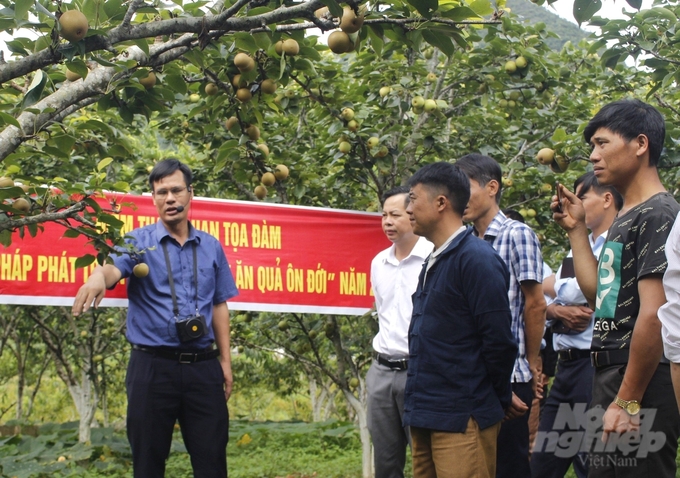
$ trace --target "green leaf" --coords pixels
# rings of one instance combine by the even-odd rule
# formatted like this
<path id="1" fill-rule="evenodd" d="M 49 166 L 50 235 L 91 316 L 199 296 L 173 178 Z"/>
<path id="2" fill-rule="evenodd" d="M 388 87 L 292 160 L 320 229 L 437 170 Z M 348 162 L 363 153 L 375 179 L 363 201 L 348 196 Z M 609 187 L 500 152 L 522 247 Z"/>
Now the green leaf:
<path id="1" fill-rule="evenodd" d="M 110 214 L 100 214 L 97 218 L 99 222 L 101 222 L 117 228 L 121 227 L 125 223 L 114 216 Z"/>
<path id="2" fill-rule="evenodd" d="M 626 0 L 626 1 L 629 5 L 635 9 L 640 10 L 640 9 L 642 5 L 642 0 Z"/>
<path id="3" fill-rule="evenodd" d="M 588 20 L 596 13 L 600 10 L 602 5 L 601 0 L 574 0 L 573 13 L 574 17 L 579 25 Z"/>
<path id="4" fill-rule="evenodd" d="M 80 58 L 77 58 L 72 61 L 66 63 L 67 69 L 79 75 L 83 78 L 87 78 L 86 77 L 89 71 L 86 65 Z"/>
<path id="5" fill-rule="evenodd" d="M 90 254 L 87 254 L 83 256 L 76 259 L 75 263 L 75 267 L 78 268 L 82 268 L 88 266 L 94 262 L 95 262 L 96 258 L 96 257 Z M 89 455 L 88 457 L 85 458 L 89 458 Z"/>
<path id="6" fill-rule="evenodd" d="M 272 9 L 268 7 L 263 6 L 261 7 L 257 7 L 252 9 L 248 11 L 247 16 L 253 16 L 260 15 L 268 13 L 272 11 Z"/>
<path id="7" fill-rule="evenodd" d="M 1 243 L 4 247 L 8 247 L 11 245 L 12 239 L 12 231 L 8 230 L 4 230 L 0 231 L 0 245 Z"/>
<path id="8" fill-rule="evenodd" d="M 119 181 L 113 184 L 113 186 L 116 191 L 129 191 L 130 187 L 128 182 L 123 181 Z"/>
<path id="9" fill-rule="evenodd" d="M 23 106 L 24 108 L 34 104 L 40 100 L 42 93 L 47 82 L 48 76 L 44 71 L 40 70 L 36 70 L 35 74 L 23 101 Z"/>
<path id="10" fill-rule="evenodd" d="M 367 29 L 368 36 L 371 45 L 373 49 L 377 55 L 381 55 L 384 46 L 384 42 L 382 39 L 382 28 L 380 31 L 380 36 L 373 27 L 371 24 L 371 27 Z"/>
<path id="11" fill-rule="evenodd" d="M 312 62 L 306 59 L 302 58 L 296 58 L 294 61 L 294 67 L 295 69 L 305 71 L 312 72 L 315 77 L 316 75 L 316 71 Z"/>
<path id="12" fill-rule="evenodd" d="M 184 95 L 187 91 L 187 85 L 183 77 L 179 74 L 173 74 L 169 74 L 164 77 L 163 81 L 169 88 L 178 93 Z"/>
<path id="13" fill-rule="evenodd" d="M 21 129 L 19 122 L 12 116 L 6 113 L 2 112 L 0 112 L 0 121 L 4 122 L 5 124 L 9 124 Z"/>
<path id="14" fill-rule="evenodd" d="M 28 51 L 27 51 L 22 43 L 18 41 L 7 41 L 5 44 L 8 49 L 13 53 L 23 56 L 28 56 Z"/>
<path id="15" fill-rule="evenodd" d="M 132 112 L 127 106 L 128 105 L 122 104 L 119 109 L 119 113 L 122 119 L 129 124 L 132 124 L 134 117 L 133 113 Z"/>
<path id="16" fill-rule="evenodd" d="M 433 13 L 438 7 L 438 0 L 407 0 L 407 2 L 415 8 L 422 15 L 427 19 L 431 18 Z"/>
<path id="17" fill-rule="evenodd" d="M 72 148 L 75 143 L 75 139 L 73 136 L 65 134 L 60 134 L 52 137 L 48 142 L 49 144 L 53 144 L 61 151 L 68 155 Z"/>
<path id="18" fill-rule="evenodd" d="M 567 134 L 565 129 L 561 128 L 557 128 L 554 133 L 551 139 L 553 143 L 565 141 L 567 138 Z"/>
<path id="19" fill-rule="evenodd" d="M 607 50 L 602 54 L 601 61 L 604 66 L 610 68 L 614 68 L 617 64 L 622 55 L 622 51 L 620 49 L 612 48 Z"/>
<path id="20" fill-rule="evenodd" d="M 111 67 L 119 66 L 116 63 L 110 62 L 100 57 L 94 56 L 93 55 L 92 59 L 102 66 Z"/>
<path id="21" fill-rule="evenodd" d="M 19 20 L 20 19 L 24 19 L 28 18 L 27 15 L 30 9 L 34 2 L 31 0 L 16 0 L 15 4 L 14 15 L 15 19 Z"/>
<path id="22" fill-rule="evenodd" d="M 648 19 L 656 17 L 665 19 L 671 22 L 676 22 L 678 19 L 674 12 L 668 8 L 660 7 L 656 7 L 646 11 L 645 19 Z"/>
<path id="23" fill-rule="evenodd" d="M 259 49 L 266 50 L 268 49 L 271 44 L 271 39 L 269 35 L 265 33 L 256 33 L 252 35 L 255 42 Z"/>
<path id="24" fill-rule="evenodd" d="M 460 6 L 441 13 L 442 17 L 450 19 L 454 21 L 461 21 L 472 18 L 476 18 L 480 16 L 476 12 L 470 8 L 466 6 Z"/>
<path id="25" fill-rule="evenodd" d="M 139 47 L 148 57 L 149 54 L 149 44 L 147 40 L 145 39 L 139 39 L 137 40 L 133 40 L 132 43 Z"/>
<path id="26" fill-rule="evenodd" d="M 470 4 L 470 8 L 479 16 L 490 15 L 495 11 L 490 1 L 488 0 L 475 0 Z"/>
<path id="27" fill-rule="evenodd" d="M 82 4 L 81 11 L 87 18 L 92 19 L 98 18 L 100 22 L 102 22 L 108 19 L 104 9 L 100 0 L 84 0 Z"/>
<path id="28" fill-rule="evenodd" d="M 445 54 L 450 57 L 454 52 L 454 46 L 451 39 L 440 33 L 434 32 L 428 29 L 423 29 L 422 32 L 423 38 L 431 45 L 438 48 Z"/>
<path id="29" fill-rule="evenodd" d="M 107 166 L 113 162 L 113 158 L 109 157 L 101 160 L 97 165 L 97 171 L 101 171 L 107 167 Z"/>
<path id="30" fill-rule="evenodd" d="M 304 57 L 310 60 L 316 61 L 320 61 L 321 60 L 321 56 L 317 50 L 313 48 L 301 45 L 300 48 L 300 56 Z"/>
<path id="31" fill-rule="evenodd" d="M 605 39 L 601 39 L 597 41 L 592 43 L 588 49 L 588 54 L 592 54 L 597 52 L 602 48 L 606 46 L 607 41 Z"/>
<path id="32" fill-rule="evenodd" d="M 243 32 L 239 32 L 234 34 L 235 42 L 237 48 L 248 52 L 253 53 L 257 52 L 258 47 L 254 39 L 251 34 Z"/>
<path id="33" fill-rule="evenodd" d="M 109 0 L 105 2 L 103 10 L 110 19 L 114 19 L 119 17 L 122 19 L 126 11 L 126 4 L 118 0 Z"/>

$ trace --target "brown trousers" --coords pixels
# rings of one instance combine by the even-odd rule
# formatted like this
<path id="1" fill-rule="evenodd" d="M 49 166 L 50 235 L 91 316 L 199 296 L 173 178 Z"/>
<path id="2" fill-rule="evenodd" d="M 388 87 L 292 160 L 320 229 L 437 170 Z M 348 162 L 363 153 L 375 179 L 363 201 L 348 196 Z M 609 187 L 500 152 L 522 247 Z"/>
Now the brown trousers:
<path id="1" fill-rule="evenodd" d="M 494 478 L 496 473 L 496 458 L 497 438 L 500 428 L 500 422 L 481 431 L 476 421 L 471 417 L 464 433 L 443 432 L 424 428 L 411 427 L 413 478 Z"/>

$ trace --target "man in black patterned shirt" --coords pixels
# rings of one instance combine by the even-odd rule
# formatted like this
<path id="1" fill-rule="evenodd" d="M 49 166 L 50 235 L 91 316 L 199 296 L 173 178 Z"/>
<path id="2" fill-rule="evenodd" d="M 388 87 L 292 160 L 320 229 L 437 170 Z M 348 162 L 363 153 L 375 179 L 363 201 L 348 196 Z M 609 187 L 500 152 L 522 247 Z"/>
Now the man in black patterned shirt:
<path id="1" fill-rule="evenodd" d="M 560 185 L 564 197 L 559 205 L 555 196 L 551 205 L 555 220 L 567 231 L 574 254 L 574 262 L 577 280 L 595 315 L 591 358 L 596 369 L 588 430 L 586 437 L 589 454 L 590 477 L 617 476 L 676 476 L 677 439 L 680 434 L 680 418 L 671 383 L 669 362 L 664 356 L 657 311 L 666 301 L 661 279 L 667 264 L 664 252 L 665 242 L 680 207 L 663 186 L 658 175 L 657 167 L 665 136 L 664 119 L 655 108 L 638 100 L 621 100 L 604 106 L 584 129 L 584 138 L 592 147 L 590 158 L 599 184 L 614 186 L 624 198 L 624 205 L 610 229 L 598 263 L 589 252 L 583 205 L 576 196 Z M 560 205 L 563 212 L 556 212 Z"/>

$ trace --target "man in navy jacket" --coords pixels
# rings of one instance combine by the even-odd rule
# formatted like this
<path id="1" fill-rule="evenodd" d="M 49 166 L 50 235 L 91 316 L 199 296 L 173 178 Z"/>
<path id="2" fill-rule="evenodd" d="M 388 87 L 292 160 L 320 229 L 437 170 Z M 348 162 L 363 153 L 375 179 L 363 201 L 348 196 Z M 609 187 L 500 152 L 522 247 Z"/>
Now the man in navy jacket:
<path id="1" fill-rule="evenodd" d="M 509 273 L 503 261 L 489 244 L 472 235 L 472 230 L 463 227 L 462 216 L 470 195 L 469 179 L 453 164 L 441 162 L 422 167 L 410 180 L 409 205 L 407 209 L 415 232 L 433 242 L 435 249 L 424 265 L 413 300 L 413 314 L 409 331 L 409 363 L 405 395 L 404 424 L 410 426 L 412 438 L 413 476 L 419 478 L 494 477 L 496 465 L 496 443 L 501 421 L 511 400 L 510 378 L 517 352 L 517 344 L 511 332 L 511 316 L 508 299 Z"/>

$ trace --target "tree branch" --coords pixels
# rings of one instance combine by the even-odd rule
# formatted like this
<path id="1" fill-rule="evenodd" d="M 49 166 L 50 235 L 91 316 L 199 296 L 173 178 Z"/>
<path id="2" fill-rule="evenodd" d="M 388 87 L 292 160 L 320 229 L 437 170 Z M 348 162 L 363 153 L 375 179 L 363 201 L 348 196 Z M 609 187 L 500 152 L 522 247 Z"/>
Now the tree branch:
<path id="1" fill-rule="evenodd" d="M 76 219 L 78 217 L 78 213 L 84 210 L 88 206 L 86 202 L 81 201 L 60 212 L 54 213 L 44 213 L 32 216 L 24 217 L 20 219 L 10 219 L 0 222 L 0 231 L 7 230 L 13 230 L 23 226 L 67 219 L 72 218 Z"/>

